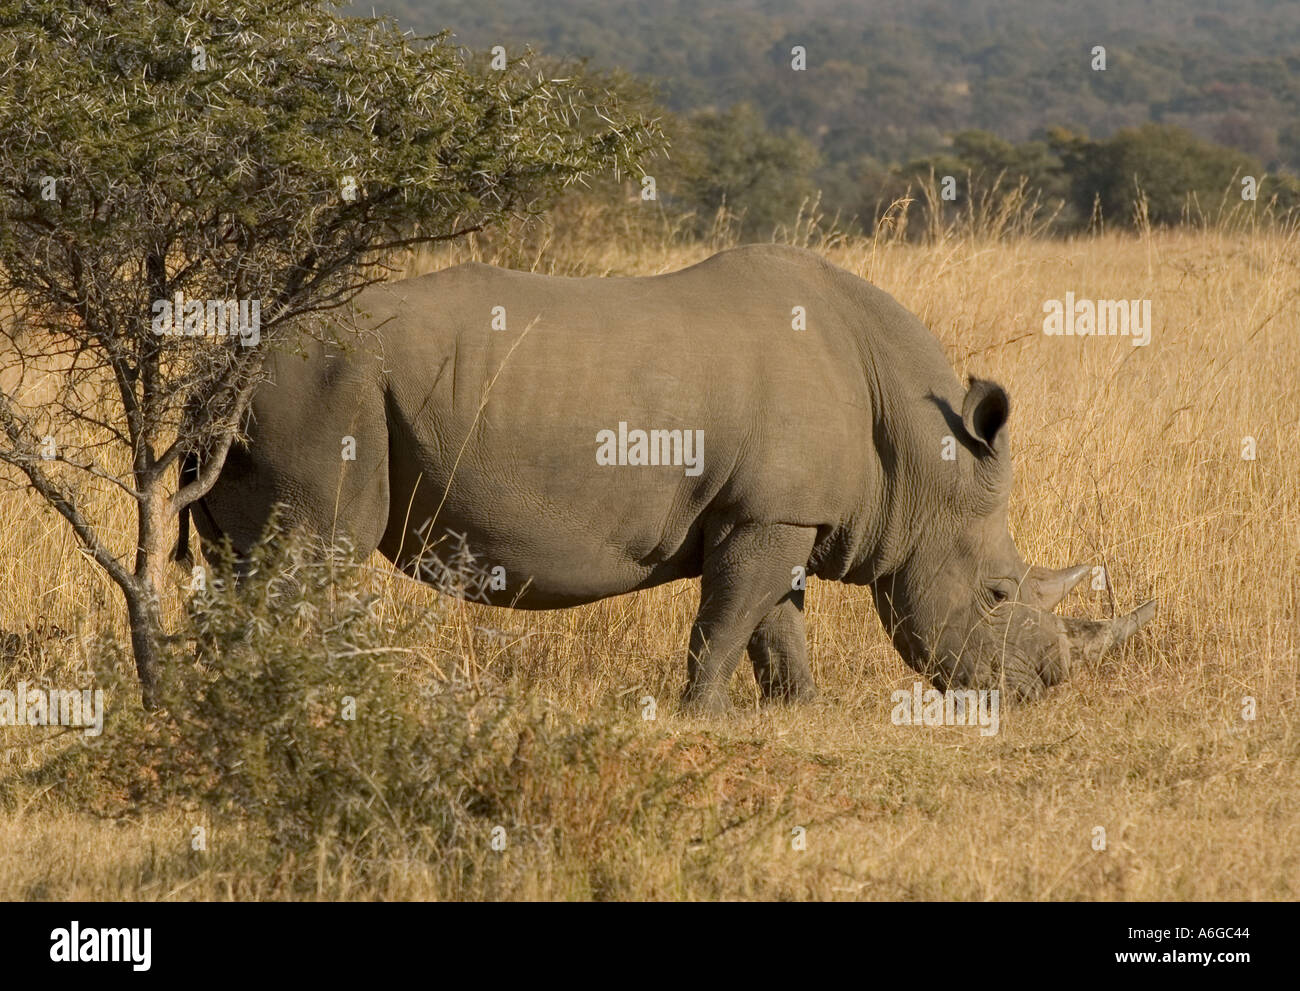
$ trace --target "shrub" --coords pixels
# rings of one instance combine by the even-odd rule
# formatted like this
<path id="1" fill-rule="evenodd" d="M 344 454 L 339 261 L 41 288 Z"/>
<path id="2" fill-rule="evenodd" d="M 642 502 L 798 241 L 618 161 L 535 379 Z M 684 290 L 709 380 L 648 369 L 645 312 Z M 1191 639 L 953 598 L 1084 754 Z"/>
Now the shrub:
<path id="1" fill-rule="evenodd" d="M 254 549 L 237 588 L 228 559 L 209 572 L 205 589 L 192 598 L 185 630 L 170 644 L 162 713 L 146 714 L 135 705 L 128 658 L 119 650 L 100 678 L 120 705 L 111 710 L 103 738 L 56 753 L 27 783 L 54 784 L 56 795 L 80 808 L 130 818 L 147 809 L 184 807 L 229 833 L 244 829 L 256 840 L 236 854 L 239 873 L 272 874 L 286 895 L 344 897 L 359 891 L 401 891 L 404 876 L 425 871 L 447 896 L 508 897 L 519 892 L 542 862 L 564 860 L 576 891 L 587 897 L 613 893 L 632 868 L 625 862 L 637 836 L 716 831 L 713 811 L 698 785 L 708 774 L 663 758 L 675 745 L 611 709 L 579 720 L 540 701 L 514 698 L 485 677 L 477 685 L 441 677 L 421 647 L 444 618 L 435 612 L 404 628 L 384 622 L 370 571 L 343 552 L 325 553 L 299 537 L 282 537 Z"/>

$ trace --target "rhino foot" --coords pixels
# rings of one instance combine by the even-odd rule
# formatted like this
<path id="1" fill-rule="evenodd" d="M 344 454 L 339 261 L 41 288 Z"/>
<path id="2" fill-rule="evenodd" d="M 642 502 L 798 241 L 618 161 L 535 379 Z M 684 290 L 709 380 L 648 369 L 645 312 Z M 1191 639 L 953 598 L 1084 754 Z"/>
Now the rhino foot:
<path id="1" fill-rule="evenodd" d="M 726 691 L 693 691 L 695 685 L 689 685 L 681 696 L 680 713 L 689 716 L 712 716 L 723 715 L 731 711 L 732 706 Z"/>

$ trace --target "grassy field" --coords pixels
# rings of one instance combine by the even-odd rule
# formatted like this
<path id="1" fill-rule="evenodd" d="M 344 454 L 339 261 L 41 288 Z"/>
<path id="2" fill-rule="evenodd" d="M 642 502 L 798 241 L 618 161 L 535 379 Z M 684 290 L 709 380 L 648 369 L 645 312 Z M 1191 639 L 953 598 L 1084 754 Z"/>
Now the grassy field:
<path id="1" fill-rule="evenodd" d="M 813 582 L 807 599 L 812 662 L 823 698 L 805 709 L 761 710 L 747 665 L 733 681 L 734 716 L 700 721 L 675 716 L 697 587 L 683 583 L 559 613 L 524 614 L 450 602 L 388 571 L 374 573 L 390 620 L 436 612 L 441 621 L 404 656 L 410 682 L 453 679 L 545 705 L 582 746 L 556 747 L 521 731 L 498 784 L 509 792 L 510 847 L 490 849 L 491 816 L 470 820 L 444 858 L 397 851 L 381 872 L 320 836 L 314 874 L 268 854 L 256 820 L 215 819 L 189 801 L 146 803 L 89 782 L 76 789 L 28 773 L 76 742 L 1 729 L 0 898 L 344 898 L 1287 899 L 1300 894 L 1300 240 L 1295 231 L 1184 230 L 1057 241 L 944 236 L 922 246 L 884 238 L 813 241 L 834 262 L 886 289 L 935 331 L 958 373 L 994 378 L 1010 391 L 1016 477 L 1009 522 L 1023 557 L 1039 565 L 1104 564 L 1111 587 L 1073 592 L 1058 611 L 1099 619 L 1157 597 L 1159 616 L 1121 651 L 1036 704 L 1007 714 L 994 738 L 971 729 L 893 726 L 889 693 L 915 681 L 889 645 L 865 591 Z M 0 688 L 27 681 L 82 685 L 100 637 L 122 637 L 124 621 L 114 588 L 77 553 L 65 525 L 19 488 L 0 490 L 0 628 L 36 637 L 0 660 Z M 712 247 L 667 238 L 556 238 L 513 263 L 568 274 L 658 274 L 701 260 Z M 1152 342 L 1044 336 L 1041 305 L 1070 291 L 1080 297 L 1151 300 Z M 105 501 L 109 529 L 130 544 L 131 518 Z M 408 275 L 454 261 L 447 252 L 410 261 Z M 211 827 L 205 851 L 190 848 L 195 824 Z M 659 717 L 644 721 L 639 699 L 656 698 Z M 1254 460 L 1242 458 L 1245 437 L 1254 438 Z"/>

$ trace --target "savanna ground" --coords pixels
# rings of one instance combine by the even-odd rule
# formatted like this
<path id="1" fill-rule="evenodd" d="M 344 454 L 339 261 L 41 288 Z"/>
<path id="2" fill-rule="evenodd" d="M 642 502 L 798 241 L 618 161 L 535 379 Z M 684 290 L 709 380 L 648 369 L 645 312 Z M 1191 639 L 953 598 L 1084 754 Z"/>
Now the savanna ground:
<path id="1" fill-rule="evenodd" d="M 366 799 L 388 818 L 357 829 L 329 811 L 319 835 L 275 840 L 276 813 L 240 816 L 159 784 L 181 774 L 161 757 L 166 718 L 135 715 L 128 691 L 115 689 L 116 719 L 128 727 L 89 746 L 78 735 L 0 729 L 0 899 L 219 899 L 332 898 L 1294 899 L 1300 889 L 1300 626 L 1300 239 L 1295 230 L 1223 226 L 1057 239 L 944 235 L 916 245 L 894 238 L 819 238 L 806 231 L 787 235 L 889 291 L 935 331 L 959 375 L 991 376 L 1010 390 L 1016 477 L 1009 522 L 1023 557 L 1039 565 L 1104 564 L 1110 587 L 1076 590 L 1058 610 L 1100 619 L 1157 597 L 1158 617 L 1119 652 L 1030 707 L 1004 713 L 1000 733 L 892 725 L 890 693 L 916 681 L 888 644 L 866 591 L 812 581 L 808 598 L 811 657 L 822 699 L 794 710 L 760 708 L 747 663 L 733 681 L 734 715 L 697 721 L 675 715 L 697 586 L 686 582 L 559 613 L 520 614 L 448 600 L 379 566 L 369 577 L 387 627 L 433 617 L 423 632 L 402 639 L 387 699 L 454 684 L 470 698 L 413 730 L 454 739 L 463 777 L 440 782 L 438 823 L 393 797 L 406 779 L 400 766 Z M 65 524 L 18 487 L 0 491 L 0 628 L 34 636 L 6 645 L 0 681 L 80 686 L 106 663 L 99 643 L 124 637 L 116 590 L 77 553 Z M 722 244 L 578 227 L 500 255 L 512 264 L 566 274 L 652 274 L 691 265 Z M 1042 303 L 1071 291 L 1079 298 L 1151 299 L 1152 340 L 1044 337 Z M 411 276 L 474 253 L 499 257 L 483 243 L 405 261 Z M 134 529 L 125 507 L 105 511 L 125 548 Z M 507 849 L 491 849 L 493 826 L 503 825 Z M 657 719 L 642 719 L 645 695 L 657 700 Z M 193 850 L 194 826 L 207 828 L 205 850 Z M 1244 437 L 1254 438 L 1255 459 L 1243 459 Z"/>

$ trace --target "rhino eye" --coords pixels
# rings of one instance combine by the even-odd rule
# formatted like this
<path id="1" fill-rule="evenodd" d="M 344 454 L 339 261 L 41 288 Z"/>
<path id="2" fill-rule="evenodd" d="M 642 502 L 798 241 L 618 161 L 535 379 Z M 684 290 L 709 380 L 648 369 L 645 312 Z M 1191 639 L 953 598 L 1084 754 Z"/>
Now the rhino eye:
<path id="1" fill-rule="evenodd" d="M 994 606 L 1004 603 L 1014 596 L 1014 585 L 1006 581 L 995 581 L 986 586 Z"/>

